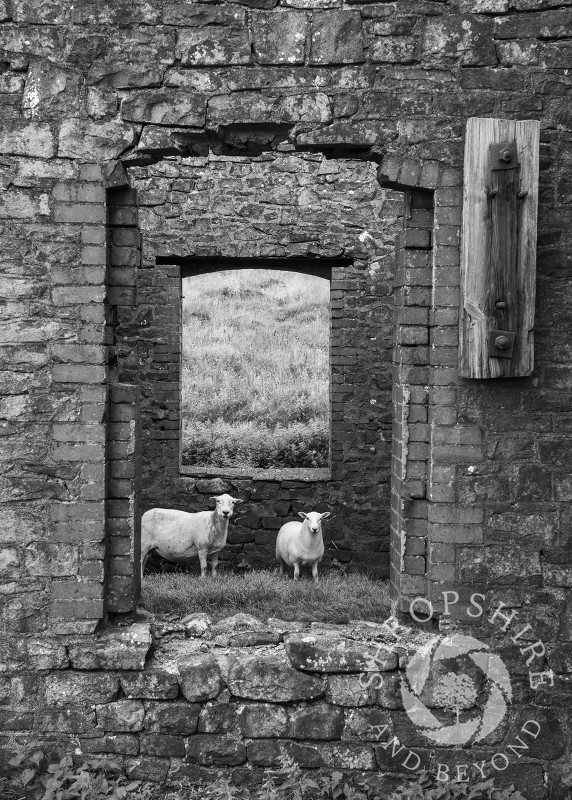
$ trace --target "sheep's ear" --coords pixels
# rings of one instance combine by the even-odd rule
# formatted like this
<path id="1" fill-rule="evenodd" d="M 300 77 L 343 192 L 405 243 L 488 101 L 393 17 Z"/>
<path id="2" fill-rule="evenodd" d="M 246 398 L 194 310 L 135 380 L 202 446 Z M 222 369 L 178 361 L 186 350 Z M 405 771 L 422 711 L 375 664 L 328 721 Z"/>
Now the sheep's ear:
<path id="1" fill-rule="evenodd" d="M 321 518 L 323 519 L 328 518 L 331 514 L 331 512 L 325 512 L 321 514 Z"/>
<path id="2" fill-rule="evenodd" d="M 234 498 L 232 498 L 233 502 L 236 503 L 242 503 L 243 501 L 242 499 Z"/>
<path id="3" fill-rule="evenodd" d="M 217 499 L 218 501 L 218 497 L 216 496 L 211 496 L 207 499 L 211 499 L 216 501 Z"/>
<path id="4" fill-rule="evenodd" d="M 305 512 L 298 512 L 298 514 L 302 519 L 306 519 L 307 515 Z"/>

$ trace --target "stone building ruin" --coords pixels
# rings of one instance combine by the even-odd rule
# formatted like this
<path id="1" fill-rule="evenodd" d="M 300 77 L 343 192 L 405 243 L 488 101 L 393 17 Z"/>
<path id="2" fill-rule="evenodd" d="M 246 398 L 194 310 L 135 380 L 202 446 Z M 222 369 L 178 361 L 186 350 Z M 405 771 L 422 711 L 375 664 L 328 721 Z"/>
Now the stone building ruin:
<path id="1" fill-rule="evenodd" d="M 0 0 L 1 93 L 0 158 L 2 236 L 0 430 L 3 435 L 0 549 L 0 751 L 14 738 L 40 738 L 60 753 L 71 744 L 120 755 L 129 774 L 161 778 L 183 761 L 190 775 L 212 767 L 255 771 L 270 765 L 283 742 L 310 768 L 325 765 L 391 777 L 406 774 L 377 743 L 360 735 L 359 708 L 391 716 L 404 741 L 431 759 L 431 749 L 407 726 L 387 695 L 364 698 L 344 689 L 335 660 L 302 678 L 295 643 L 276 668 L 303 688 L 279 698 L 248 694 L 250 661 L 239 662 L 225 679 L 208 658 L 185 663 L 205 678 L 205 693 L 183 692 L 184 678 L 148 660 L 151 643 L 147 626 L 116 628 L 107 625 L 134 610 L 138 596 L 138 528 L 142 511 L 161 500 L 193 510 L 227 486 L 248 500 L 249 519 L 229 547 L 229 558 L 265 564 L 276 525 L 312 497 L 335 512 L 330 538 L 346 562 L 391 578 L 394 608 L 407 621 L 413 599 L 425 597 L 448 630 L 442 592 L 458 593 L 459 624 L 470 622 L 463 610 L 474 592 L 485 597 L 486 614 L 473 628 L 507 663 L 516 691 L 507 730 L 474 750 L 489 760 L 527 718 L 537 718 L 545 733 L 495 777 L 527 788 L 534 798 L 564 798 L 570 782 L 570 649 L 572 640 L 570 523 L 572 516 L 570 319 L 572 6 L 567 0 L 247 0 L 212 3 L 130 0 L 68 2 Z M 200 268 L 200 260 L 214 268 L 233 259 L 322 272 L 332 281 L 332 464 L 322 474 L 187 474 L 180 469 L 180 274 Z M 489 380 L 462 379 L 458 372 L 460 254 L 466 125 L 475 116 L 540 123 L 534 370 L 530 376 Z M 251 719 L 234 739 L 205 719 L 229 680 L 231 700 L 262 705 L 278 719 L 275 738 L 257 739 Z M 484 618 L 500 604 L 530 626 L 530 640 L 544 643 L 533 667 L 554 679 L 531 688 L 511 630 L 488 626 Z M 317 700 L 330 723 L 318 763 L 304 749 L 313 728 L 298 721 Z M 381 670 L 398 676 L 394 652 Z M 181 724 L 175 730 L 164 721 L 177 711 Z M 448 748 L 452 764 L 462 751 Z"/>

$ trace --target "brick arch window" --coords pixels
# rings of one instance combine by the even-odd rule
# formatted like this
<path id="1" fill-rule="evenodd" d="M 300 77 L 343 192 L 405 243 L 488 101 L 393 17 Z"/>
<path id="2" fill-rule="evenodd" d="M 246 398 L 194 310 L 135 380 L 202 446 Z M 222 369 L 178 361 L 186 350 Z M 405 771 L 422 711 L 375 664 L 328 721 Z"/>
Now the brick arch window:
<path id="1" fill-rule="evenodd" d="M 324 403 L 327 409 L 326 458 L 323 459 L 323 429 L 318 431 L 316 425 L 306 425 L 306 431 L 298 430 L 298 434 L 313 436 L 314 443 L 310 442 L 304 463 L 299 466 L 284 461 L 284 453 L 275 463 L 276 453 L 280 448 L 297 447 L 300 443 L 285 441 L 288 436 L 294 437 L 297 431 L 291 430 L 289 435 L 284 428 L 267 434 L 261 430 L 253 430 L 253 437 L 260 436 L 266 441 L 260 443 L 262 452 L 257 454 L 257 447 L 249 445 L 250 466 L 240 462 L 240 458 L 225 457 L 220 445 L 212 459 L 205 458 L 209 438 L 240 435 L 237 429 L 229 430 L 229 424 L 217 425 L 217 406 L 215 401 L 209 409 L 208 398 L 203 397 L 203 419 L 206 411 L 207 422 L 189 425 L 189 411 L 200 390 L 200 376 L 196 376 L 192 390 L 188 388 L 189 378 L 188 361 L 194 361 L 195 372 L 202 368 L 192 353 L 193 341 L 185 322 L 185 316 L 181 308 L 180 379 L 181 417 L 180 437 L 181 451 L 181 474 L 199 476 L 247 474 L 255 478 L 262 472 L 267 479 L 271 473 L 276 478 L 283 476 L 325 479 L 330 477 L 337 460 L 341 460 L 341 450 L 336 445 L 342 438 L 335 425 L 341 418 L 341 404 L 343 400 L 335 380 L 335 363 L 340 357 L 340 350 L 343 346 L 343 321 L 339 312 L 343 304 L 340 294 L 345 271 L 352 262 L 348 259 L 277 258 L 273 259 L 241 258 L 190 258 L 179 259 L 182 303 L 185 294 L 192 292 L 193 279 L 228 271 L 257 270 L 272 270 L 274 274 L 305 275 L 323 279 L 328 282 L 327 319 L 324 339 L 327 350 L 327 384 L 324 388 Z M 241 360 L 241 341 L 232 344 L 236 359 Z M 202 358 L 210 358 L 208 344 L 202 341 Z M 205 316 L 203 304 L 198 301 L 197 314 Z M 228 315 L 233 315 L 233 308 L 229 297 Z M 249 419 L 249 412 L 246 408 L 242 419 Z M 318 462 L 315 456 L 318 449 L 322 457 Z M 200 329 L 200 325 L 194 328 L 195 336 Z M 280 313 L 277 305 L 273 313 Z M 219 362 L 221 370 L 226 368 Z M 257 455 L 261 456 L 257 464 Z"/>

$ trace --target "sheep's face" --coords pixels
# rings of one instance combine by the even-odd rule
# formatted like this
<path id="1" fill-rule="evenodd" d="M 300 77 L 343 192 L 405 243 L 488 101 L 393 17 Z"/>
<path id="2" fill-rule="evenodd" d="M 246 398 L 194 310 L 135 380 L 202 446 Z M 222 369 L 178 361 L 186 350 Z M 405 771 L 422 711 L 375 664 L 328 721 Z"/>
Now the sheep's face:
<path id="1" fill-rule="evenodd" d="M 303 512 L 299 512 L 299 516 L 307 522 L 307 526 L 312 534 L 317 535 L 321 530 L 321 520 L 330 516 L 330 512 L 318 513 L 320 512 L 311 512 L 307 513 Z"/>
<path id="2" fill-rule="evenodd" d="M 225 519 L 231 518 L 234 509 L 234 505 L 243 501 L 233 497 L 228 494 L 222 494 L 222 495 L 210 498 L 216 500 L 216 510 L 219 515 Z"/>

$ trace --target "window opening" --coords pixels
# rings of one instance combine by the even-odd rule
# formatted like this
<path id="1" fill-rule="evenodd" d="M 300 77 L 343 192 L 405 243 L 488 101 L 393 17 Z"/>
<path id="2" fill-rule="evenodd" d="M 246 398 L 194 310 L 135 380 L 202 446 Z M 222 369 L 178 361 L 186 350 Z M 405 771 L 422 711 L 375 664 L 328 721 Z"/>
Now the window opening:
<path id="1" fill-rule="evenodd" d="M 295 265 L 294 270 L 255 268 L 245 268 L 222 270 L 215 266 L 182 270 L 182 459 L 183 467 L 240 468 L 251 469 L 328 467 L 330 446 L 330 299 L 329 268 Z"/>

